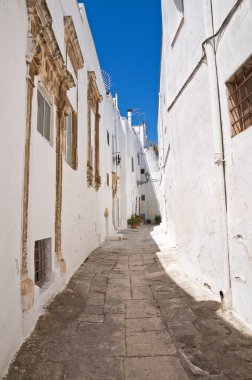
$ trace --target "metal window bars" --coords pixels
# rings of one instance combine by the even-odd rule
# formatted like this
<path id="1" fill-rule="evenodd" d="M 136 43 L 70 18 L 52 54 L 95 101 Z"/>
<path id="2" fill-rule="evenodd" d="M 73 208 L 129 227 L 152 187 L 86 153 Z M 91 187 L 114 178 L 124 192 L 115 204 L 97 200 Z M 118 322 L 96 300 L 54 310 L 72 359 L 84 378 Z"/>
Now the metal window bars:
<path id="1" fill-rule="evenodd" d="M 242 67 L 227 84 L 229 91 L 229 107 L 231 119 L 231 133 L 232 137 L 252 126 L 252 58 L 251 56 Z"/>
<path id="2" fill-rule="evenodd" d="M 35 241 L 34 256 L 35 276 L 34 274 L 35 284 L 40 287 L 45 283 L 46 279 L 46 271 L 47 267 L 46 262 L 46 244 L 45 240 L 37 240 L 39 241 Z"/>

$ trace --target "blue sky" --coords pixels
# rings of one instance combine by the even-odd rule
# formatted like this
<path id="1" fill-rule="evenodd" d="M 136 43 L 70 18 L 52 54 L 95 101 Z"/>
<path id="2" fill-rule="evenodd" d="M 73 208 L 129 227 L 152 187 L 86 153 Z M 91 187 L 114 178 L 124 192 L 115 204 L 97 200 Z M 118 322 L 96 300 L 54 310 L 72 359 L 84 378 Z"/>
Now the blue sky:
<path id="1" fill-rule="evenodd" d="M 122 115 L 126 115 L 126 110 L 130 108 L 134 109 L 138 108 L 140 113 L 145 112 L 145 117 L 148 128 L 148 137 L 150 141 L 157 141 L 157 116 L 160 61 L 161 37 L 161 0 L 83 0 L 86 10 L 95 43 L 101 67 L 110 74 L 113 86 L 112 93 L 117 91 L 119 96 L 119 108 Z M 143 121 L 144 115 L 135 114 L 133 120 L 135 124 L 139 121 Z"/>

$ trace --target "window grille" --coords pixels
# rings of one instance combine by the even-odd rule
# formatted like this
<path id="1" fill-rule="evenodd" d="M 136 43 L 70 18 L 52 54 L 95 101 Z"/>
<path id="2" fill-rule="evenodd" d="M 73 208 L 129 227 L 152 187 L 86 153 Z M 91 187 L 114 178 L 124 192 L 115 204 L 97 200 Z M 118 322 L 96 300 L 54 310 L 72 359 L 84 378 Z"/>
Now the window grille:
<path id="1" fill-rule="evenodd" d="M 145 195 L 141 195 L 141 200 L 144 201 L 145 201 Z"/>
<path id="2" fill-rule="evenodd" d="M 231 135 L 232 137 L 249 128 L 252 124 L 252 57 L 250 57 L 241 68 L 237 71 L 233 77 L 227 84 L 228 89 L 229 93 L 229 108 L 231 120 Z"/>
<path id="3" fill-rule="evenodd" d="M 39 241 L 35 241 L 34 258 L 35 274 L 34 278 L 35 282 L 36 285 L 40 287 L 45 283 L 46 279 L 47 264 L 46 253 L 46 240 L 37 240 Z"/>
<path id="4" fill-rule="evenodd" d="M 37 94 L 38 109 L 37 114 L 37 129 L 40 134 L 49 142 L 51 142 L 51 107 L 50 105 L 40 91 L 38 89 Z"/>

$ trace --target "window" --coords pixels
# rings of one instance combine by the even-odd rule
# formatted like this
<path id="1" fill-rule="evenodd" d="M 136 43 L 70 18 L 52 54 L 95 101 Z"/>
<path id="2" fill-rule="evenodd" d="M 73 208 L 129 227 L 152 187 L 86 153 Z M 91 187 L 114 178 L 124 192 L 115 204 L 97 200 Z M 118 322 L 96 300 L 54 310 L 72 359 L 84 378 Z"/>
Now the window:
<path id="1" fill-rule="evenodd" d="M 227 86 L 229 93 L 229 108 L 231 120 L 231 133 L 232 137 L 238 134 L 251 126 L 252 126 L 252 56 L 235 74 L 231 80 L 227 82 Z"/>
<path id="2" fill-rule="evenodd" d="M 132 156 L 131 158 L 132 168 L 132 172 L 134 172 L 134 160 Z"/>
<path id="3" fill-rule="evenodd" d="M 51 106 L 39 90 L 38 89 L 37 94 L 38 109 L 37 116 L 37 129 L 40 134 L 49 142 L 51 142 Z"/>
<path id="4" fill-rule="evenodd" d="M 77 118 L 75 113 L 71 111 L 68 112 L 70 113 L 66 116 L 65 121 L 65 159 L 69 166 L 70 165 L 73 169 L 77 169 Z"/>
<path id="5" fill-rule="evenodd" d="M 109 181 L 110 183 L 109 179 L 109 175 L 108 172 L 106 176 L 107 181 L 107 185 L 109 188 Z"/>
<path id="6" fill-rule="evenodd" d="M 107 144 L 110 145 L 110 136 L 108 130 L 107 131 Z"/>
<path id="7" fill-rule="evenodd" d="M 144 201 L 145 201 L 145 195 L 141 195 L 141 200 Z"/>
<path id="8" fill-rule="evenodd" d="M 51 239 L 45 239 L 41 240 L 35 241 L 34 254 L 34 270 L 35 268 L 34 280 L 35 284 L 40 287 L 46 282 L 48 275 L 48 269 L 49 265 L 48 260 L 49 254 L 48 249 L 50 249 L 50 245 Z"/>
<path id="9" fill-rule="evenodd" d="M 140 154 L 138 152 L 137 155 L 138 167 L 140 164 Z"/>
<path id="10" fill-rule="evenodd" d="M 141 174 L 145 174 L 145 169 L 141 169 Z"/>

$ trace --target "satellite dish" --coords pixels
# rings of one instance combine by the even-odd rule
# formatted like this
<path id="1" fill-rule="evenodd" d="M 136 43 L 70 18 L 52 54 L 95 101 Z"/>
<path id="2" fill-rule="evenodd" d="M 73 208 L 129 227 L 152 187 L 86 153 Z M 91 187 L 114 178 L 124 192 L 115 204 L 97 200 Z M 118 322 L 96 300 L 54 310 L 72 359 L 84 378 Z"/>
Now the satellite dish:
<path id="1" fill-rule="evenodd" d="M 110 90 L 112 86 L 110 75 L 104 70 L 101 70 L 102 77 L 105 87 L 107 93 L 110 93 Z"/>

